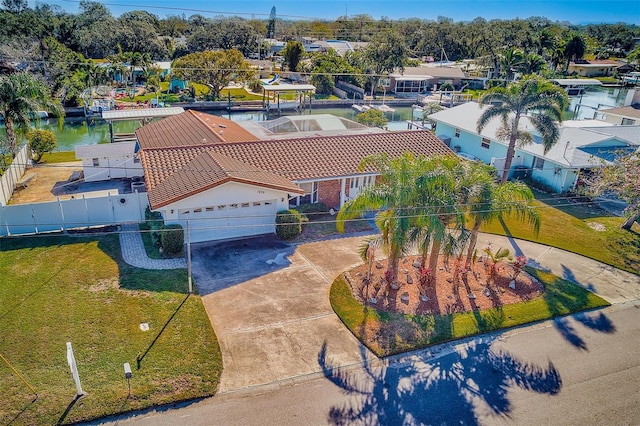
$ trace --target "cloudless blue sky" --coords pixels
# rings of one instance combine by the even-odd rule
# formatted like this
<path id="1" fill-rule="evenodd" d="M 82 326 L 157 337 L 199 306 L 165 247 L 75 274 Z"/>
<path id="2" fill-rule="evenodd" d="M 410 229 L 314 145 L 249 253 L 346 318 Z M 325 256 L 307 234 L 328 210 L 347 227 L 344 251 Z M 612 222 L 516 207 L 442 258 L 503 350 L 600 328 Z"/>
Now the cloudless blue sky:
<path id="1" fill-rule="evenodd" d="M 620 22 L 640 24 L 640 0 L 619 1 L 591 0 L 508 0 L 504 1 L 486 0 L 470 1 L 464 0 L 267 0 L 206 1 L 202 0 L 106 0 L 102 1 L 115 17 L 129 10 L 146 10 L 161 17 L 184 14 L 188 16 L 198 13 L 208 17 L 218 15 L 236 15 L 249 18 L 266 19 L 273 5 L 279 18 L 286 19 L 332 19 L 346 15 L 367 14 L 378 20 L 384 16 L 394 20 L 405 18 L 415 18 L 435 20 L 439 16 L 444 16 L 457 21 L 469 21 L 477 17 L 488 19 L 502 19 L 525 18 L 532 16 L 542 16 L 554 21 L 566 21 L 578 24 L 583 23 Z M 45 3 L 55 4 L 72 13 L 77 13 L 80 0 L 41 0 Z M 32 7 L 35 0 L 30 0 Z"/>

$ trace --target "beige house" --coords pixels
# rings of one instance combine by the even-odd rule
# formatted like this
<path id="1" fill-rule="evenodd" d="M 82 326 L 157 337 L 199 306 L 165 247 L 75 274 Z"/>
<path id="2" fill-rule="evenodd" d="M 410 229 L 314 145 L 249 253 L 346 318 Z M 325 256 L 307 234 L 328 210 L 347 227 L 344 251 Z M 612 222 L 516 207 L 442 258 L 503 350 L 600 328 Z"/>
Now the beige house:
<path id="1" fill-rule="evenodd" d="M 614 74 L 615 70 L 624 64 L 620 62 L 612 60 L 592 60 L 588 61 L 584 60 L 574 62 L 570 62 L 568 69 L 568 74 L 576 74 L 583 77 L 595 77 L 610 76 Z"/>
<path id="2" fill-rule="evenodd" d="M 458 89 L 462 86 L 462 81 L 465 77 L 464 73 L 460 68 L 454 67 L 420 66 L 418 67 L 407 67 L 401 71 L 399 70 L 389 75 L 389 79 L 381 79 L 381 83 L 389 92 L 400 93 L 423 93 L 438 87 L 445 83 L 449 83 Z"/>

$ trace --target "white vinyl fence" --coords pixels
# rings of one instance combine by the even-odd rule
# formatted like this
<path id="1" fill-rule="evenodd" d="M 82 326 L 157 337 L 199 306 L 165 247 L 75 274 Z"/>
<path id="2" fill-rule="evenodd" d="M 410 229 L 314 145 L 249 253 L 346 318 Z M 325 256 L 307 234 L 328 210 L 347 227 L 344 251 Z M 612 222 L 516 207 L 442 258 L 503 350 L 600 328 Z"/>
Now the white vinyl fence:
<path id="1" fill-rule="evenodd" d="M 147 192 L 129 194 L 119 194 L 93 198 L 84 198 L 18 205 L 0 206 L 0 236 L 7 236 L 27 234 L 35 234 L 47 232 L 64 231 L 70 229 L 112 225 L 128 222 L 143 221 L 145 210 L 149 203 Z"/>
<path id="2" fill-rule="evenodd" d="M 12 195 L 17 183 L 21 178 L 30 160 L 30 155 L 31 153 L 27 143 L 25 144 L 13 160 L 12 163 L 2 176 L 0 180 L 0 205 L 5 206 Z"/>

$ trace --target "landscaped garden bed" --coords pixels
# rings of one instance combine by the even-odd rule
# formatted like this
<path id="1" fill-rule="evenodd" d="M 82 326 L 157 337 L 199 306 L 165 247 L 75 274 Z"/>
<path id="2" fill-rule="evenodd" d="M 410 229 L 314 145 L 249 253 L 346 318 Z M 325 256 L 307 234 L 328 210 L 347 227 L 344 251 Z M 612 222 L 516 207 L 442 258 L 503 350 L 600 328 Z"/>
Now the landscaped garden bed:
<path id="1" fill-rule="evenodd" d="M 426 285 L 420 282 L 418 271 L 414 264 L 418 261 L 418 257 L 409 257 L 401 261 L 398 286 L 389 285 L 384 281 L 385 261 L 379 262 L 380 267 L 372 266 L 371 277 L 368 281 L 369 265 L 361 265 L 340 275 L 333 283 L 330 296 L 333 309 L 355 336 L 378 356 L 387 356 L 473 335 L 529 323 L 575 312 L 610 305 L 605 300 L 575 284 L 548 273 L 527 267 L 513 279 L 515 270 L 506 263 L 497 266 L 493 276 L 488 272 L 487 263 L 480 261 L 469 271 L 462 271 L 440 259 L 438 277 L 432 285 Z M 459 277 L 454 279 L 455 272 Z"/>

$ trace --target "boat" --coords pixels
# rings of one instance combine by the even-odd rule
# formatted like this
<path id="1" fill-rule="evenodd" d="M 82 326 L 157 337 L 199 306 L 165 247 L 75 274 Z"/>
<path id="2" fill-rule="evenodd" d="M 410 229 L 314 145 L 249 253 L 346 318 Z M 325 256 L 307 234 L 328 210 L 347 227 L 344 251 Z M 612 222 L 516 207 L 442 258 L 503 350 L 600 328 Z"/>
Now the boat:
<path id="1" fill-rule="evenodd" d="M 351 108 L 357 112 L 361 113 L 365 111 L 365 105 L 353 104 L 352 103 Z"/>
<path id="2" fill-rule="evenodd" d="M 374 106 L 375 109 L 384 113 L 389 112 L 395 112 L 395 109 L 392 108 L 384 104 L 380 105 Z"/>
<path id="3" fill-rule="evenodd" d="M 627 74 L 622 76 L 622 80 L 624 84 L 633 84 L 637 85 L 640 84 L 640 72 L 631 72 Z"/>

